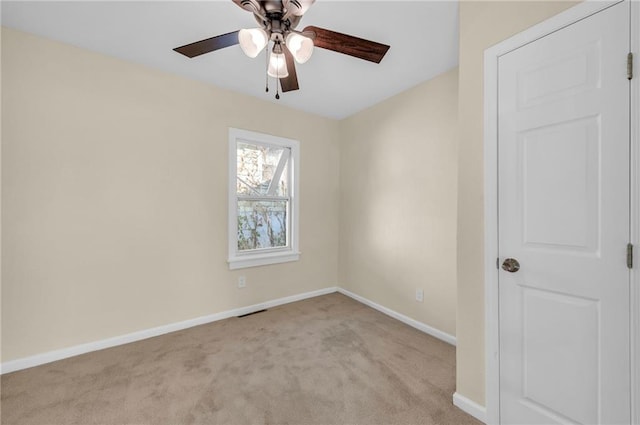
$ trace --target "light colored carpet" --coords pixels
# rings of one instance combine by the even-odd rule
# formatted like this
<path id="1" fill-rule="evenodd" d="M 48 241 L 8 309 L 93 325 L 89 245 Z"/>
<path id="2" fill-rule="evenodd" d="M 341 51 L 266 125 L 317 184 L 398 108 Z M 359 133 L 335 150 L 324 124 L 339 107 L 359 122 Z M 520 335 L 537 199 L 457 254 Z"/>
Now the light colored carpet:
<path id="1" fill-rule="evenodd" d="M 1 383 L 2 425 L 51 424 L 151 424 L 155 425 L 206 424 L 481 424 L 452 405 L 455 377 L 455 348 L 420 332 L 340 294 L 336 293 L 278 307 L 255 315 L 225 320 L 4 375 Z"/>

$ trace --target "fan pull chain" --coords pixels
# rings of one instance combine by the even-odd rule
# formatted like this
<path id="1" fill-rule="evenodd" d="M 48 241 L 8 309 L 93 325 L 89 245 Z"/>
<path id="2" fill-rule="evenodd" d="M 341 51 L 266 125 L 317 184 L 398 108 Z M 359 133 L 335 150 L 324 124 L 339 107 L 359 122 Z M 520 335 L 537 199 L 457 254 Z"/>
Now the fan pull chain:
<path id="1" fill-rule="evenodd" d="M 279 92 L 280 82 L 280 76 L 279 78 L 280 71 L 280 67 L 278 63 L 278 65 L 276 75 L 277 75 L 276 82 L 276 97 L 275 95 L 276 100 L 279 100 L 280 98 Z"/>
<path id="2" fill-rule="evenodd" d="M 266 87 L 265 92 L 268 93 L 269 91 L 269 77 L 268 73 L 269 59 L 268 49 L 269 48 L 265 49 L 266 63 L 266 71 L 268 72 L 265 72 L 266 80 Z"/>

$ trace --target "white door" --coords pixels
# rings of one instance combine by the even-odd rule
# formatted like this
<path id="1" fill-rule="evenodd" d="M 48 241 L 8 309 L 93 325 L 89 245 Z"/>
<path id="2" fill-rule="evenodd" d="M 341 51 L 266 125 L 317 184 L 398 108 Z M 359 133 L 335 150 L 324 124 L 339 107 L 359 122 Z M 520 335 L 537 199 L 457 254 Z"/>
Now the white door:
<path id="1" fill-rule="evenodd" d="M 629 84 L 626 73 L 626 58 L 629 51 L 629 2 L 618 4 L 502 56 L 498 65 L 499 261 L 501 265 L 509 258 L 518 260 L 520 269 L 511 261 L 511 271 L 499 270 L 500 417 L 503 424 L 630 424 L 630 320 L 629 294 L 630 274 L 626 264 L 626 246 L 629 241 L 629 119 Z"/>

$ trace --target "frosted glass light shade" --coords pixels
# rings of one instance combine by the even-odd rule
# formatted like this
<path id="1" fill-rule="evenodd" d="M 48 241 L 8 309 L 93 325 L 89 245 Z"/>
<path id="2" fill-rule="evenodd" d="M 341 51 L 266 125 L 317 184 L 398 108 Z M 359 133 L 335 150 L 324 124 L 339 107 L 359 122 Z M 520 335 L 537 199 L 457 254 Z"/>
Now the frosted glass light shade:
<path id="1" fill-rule="evenodd" d="M 291 32 L 287 35 L 286 40 L 286 46 L 291 52 L 297 62 L 301 64 L 309 60 L 313 52 L 314 43 L 311 39 L 300 34 Z"/>
<path id="2" fill-rule="evenodd" d="M 285 57 L 284 54 L 272 52 L 270 57 L 268 71 L 268 75 L 275 78 L 283 78 L 289 75 Z"/>
<path id="3" fill-rule="evenodd" d="M 254 28 L 252 29 L 241 29 L 238 34 L 238 40 L 241 48 L 246 55 L 251 58 L 255 58 L 264 48 L 268 42 L 268 36 L 265 30 L 261 28 Z"/>

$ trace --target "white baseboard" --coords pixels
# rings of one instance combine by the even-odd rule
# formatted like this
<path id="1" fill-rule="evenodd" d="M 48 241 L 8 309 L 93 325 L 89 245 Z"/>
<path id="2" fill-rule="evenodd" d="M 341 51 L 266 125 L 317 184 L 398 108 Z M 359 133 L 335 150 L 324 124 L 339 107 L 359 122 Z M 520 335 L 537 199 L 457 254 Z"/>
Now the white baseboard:
<path id="1" fill-rule="evenodd" d="M 453 395 L 453 404 L 460 409 L 484 423 L 486 423 L 486 417 L 487 415 L 486 408 L 467 398 L 463 396 L 456 392 Z"/>
<path id="2" fill-rule="evenodd" d="M 337 291 L 351 298 L 377 310 L 393 318 L 419 330 L 443 341 L 455 346 L 456 344 L 456 337 L 432 327 L 395 311 L 367 299 L 349 291 L 338 287 Z"/>
<path id="3" fill-rule="evenodd" d="M 415 328 L 450 344 L 455 345 L 457 341 L 455 337 L 395 311 L 378 304 L 344 289 L 337 287 L 329 287 L 323 289 L 282 298 L 196 318 L 97 341 L 91 342 L 10 361 L 0 364 L 0 374 L 4 374 L 103 349 L 138 341 L 189 328 L 196 326 L 230 318 L 269 308 L 335 292 L 339 292 L 351 298 Z"/>
<path id="4" fill-rule="evenodd" d="M 133 342 L 189 328 L 196 326 L 234 317 L 269 308 L 335 292 L 338 291 L 336 286 L 291 296 L 265 302 L 188 320 L 131 333 L 106 339 L 48 352 L 28 357 L 5 362 L 0 365 L 0 374 L 4 374 L 75 356 L 82 354 Z"/>

